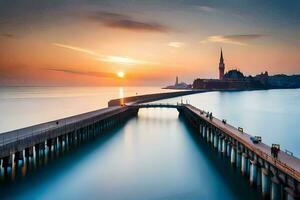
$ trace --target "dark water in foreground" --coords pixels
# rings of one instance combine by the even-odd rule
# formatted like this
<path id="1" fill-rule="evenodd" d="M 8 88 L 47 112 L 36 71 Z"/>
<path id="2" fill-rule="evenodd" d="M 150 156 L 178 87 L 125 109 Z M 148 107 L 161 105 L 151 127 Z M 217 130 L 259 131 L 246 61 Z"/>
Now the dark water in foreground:
<path id="1" fill-rule="evenodd" d="M 141 109 L 137 118 L 129 120 L 124 126 L 108 132 L 103 136 L 69 152 L 65 152 L 57 158 L 49 159 L 46 165 L 31 170 L 22 168 L 21 172 L 15 175 L 15 181 L 1 185 L 0 190 L 1 197 L 16 199 L 120 199 L 140 200 L 144 199 L 154 200 L 177 199 L 258 199 L 260 195 L 248 186 L 248 181 L 233 169 L 231 168 L 229 163 L 207 145 L 194 136 L 176 110 L 158 109 Z"/>

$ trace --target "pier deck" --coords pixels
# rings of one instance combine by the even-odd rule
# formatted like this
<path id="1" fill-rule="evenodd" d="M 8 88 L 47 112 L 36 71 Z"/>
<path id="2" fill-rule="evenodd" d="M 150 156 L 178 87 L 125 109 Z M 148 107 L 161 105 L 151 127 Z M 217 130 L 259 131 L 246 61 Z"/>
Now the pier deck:
<path id="1" fill-rule="evenodd" d="M 101 109 L 94 111 L 73 116 L 44 123 L 24 128 L 3 133 L 0 134 L 0 157 L 3 157 L 20 149 L 25 148 L 29 145 L 29 146 L 36 143 L 36 140 L 45 140 L 55 135 L 59 136 L 60 134 L 64 134 L 69 131 L 75 130 L 81 127 L 106 118 L 113 115 L 120 114 L 127 110 L 129 107 L 116 106 Z"/>

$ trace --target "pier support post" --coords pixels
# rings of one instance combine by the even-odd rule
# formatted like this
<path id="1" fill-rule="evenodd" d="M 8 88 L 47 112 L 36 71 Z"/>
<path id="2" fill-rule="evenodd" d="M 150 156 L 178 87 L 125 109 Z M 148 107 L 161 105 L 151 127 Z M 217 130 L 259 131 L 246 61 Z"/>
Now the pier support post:
<path id="1" fill-rule="evenodd" d="M 245 153 L 242 154 L 241 167 L 241 172 L 244 177 L 247 173 L 248 158 L 247 154 Z"/>
<path id="2" fill-rule="evenodd" d="M 209 143 L 210 137 L 210 129 L 208 126 L 206 129 L 206 139 L 207 143 Z"/>
<path id="3" fill-rule="evenodd" d="M 14 163 L 18 163 L 19 159 L 18 159 L 20 152 L 15 152 L 14 155 Z"/>
<path id="4" fill-rule="evenodd" d="M 39 146 L 39 148 L 44 156 L 45 152 L 45 142 L 41 142 Z"/>
<path id="5" fill-rule="evenodd" d="M 214 140 L 214 135 L 216 134 L 215 130 L 211 129 L 210 138 L 210 143 L 213 144 Z"/>
<path id="6" fill-rule="evenodd" d="M 261 189 L 262 181 L 262 170 L 261 166 L 259 162 L 257 162 L 257 179 L 256 184 L 259 189 Z"/>
<path id="7" fill-rule="evenodd" d="M 206 136 L 206 126 L 204 124 L 202 127 L 202 136 L 204 140 Z"/>
<path id="8" fill-rule="evenodd" d="M 62 148 L 63 141 L 62 136 L 59 136 L 57 139 L 57 144 L 59 152 Z"/>
<path id="9" fill-rule="evenodd" d="M 231 155 L 231 145 L 229 140 L 227 143 L 227 151 L 226 149 L 227 153 L 227 157 L 230 157 Z"/>
<path id="10" fill-rule="evenodd" d="M 218 145 L 218 151 L 221 152 L 222 152 L 222 146 L 223 136 L 221 135 L 219 136 Z"/>
<path id="11" fill-rule="evenodd" d="M 230 160 L 232 165 L 235 166 L 236 160 L 236 149 L 233 145 L 231 148 L 231 159 Z"/>
<path id="12" fill-rule="evenodd" d="M 250 178 L 251 168 L 251 164 L 250 157 L 247 162 L 247 174 Z"/>
<path id="13" fill-rule="evenodd" d="M 52 139 L 52 144 L 55 151 L 57 148 L 57 138 L 53 138 L 55 139 Z"/>
<path id="14" fill-rule="evenodd" d="M 20 152 L 15 152 L 14 162 L 17 164 L 18 164 L 18 161 L 21 160 L 23 161 L 24 157 L 23 159 L 23 151 L 18 151 Z"/>
<path id="15" fill-rule="evenodd" d="M 66 143 L 67 149 L 71 143 L 72 138 L 72 134 L 70 131 L 66 136 Z"/>
<path id="16" fill-rule="evenodd" d="M 200 122 L 199 127 L 199 132 L 201 136 L 202 134 L 202 124 Z"/>
<path id="17" fill-rule="evenodd" d="M 250 160 L 251 163 L 250 168 L 250 186 L 253 186 L 251 187 L 255 186 L 257 179 L 257 169 L 256 160 Z"/>
<path id="18" fill-rule="evenodd" d="M 217 148 L 218 140 L 218 135 L 219 134 L 215 133 L 214 138 L 214 148 L 216 149 Z"/>
<path id="19" fill-rule="evenodd" d="M 27 147 L 29 148 L 25 148 L 25 156 L 26 158 L 33 157 L 33 147 Z"/>
<path id="20" fill-rule="evenodd" d="M 281 198 L 281 190 L 280 183 L 279 179 L 275 176 L 271 178 L 271 200 L 280 200 Z"/>
<path id="21" fill-rule="evenodd" d="M 34 145 L 35 153 L 36 157 L 39 157 L 40 148 L 40 144 L 36 144 Z"/>
<path id="22" fill-rule="evenodd" d="M 261 178 L 262 176 L 262 183 L 261 187 L 263 198 L 266 199 L 269 197 L 270 193 L 270 189 L 269 174 L 268 170 L 264 168 L 262 168 L 261 172 L 262 170 L 261 176 L 262 174 Z"/>
<path id="23" fill-rule="evenodd" d="M 227 148 L 226 150 L 227 146 L 227 139 L 224 138 L 222 144 L 222 151 L 223 155 L 226 155 L 226 152 Z"/>
<path id="24" fill-rule="evenodd" d="M 12 167 L 12 162 L 9 160 L 11 160 L 11 156 L 7 156 L 3 158 L 2 161 L 2 165 L 4 169 L 7 169 L 8 167 Z"/>
<path id="25" fill-rule="evenodd" d="M 51 151 L 52 141 L 53 140 L 49 139 L 45 142 L 47 143 L 48 151 Z"/>
<path id="26" fill-rule="evenodd" d="M 237 150 L 236 157 L 236 165 L 237 169 L 241 169 L 241 156 L 242 152 L 239 150 Z"/>

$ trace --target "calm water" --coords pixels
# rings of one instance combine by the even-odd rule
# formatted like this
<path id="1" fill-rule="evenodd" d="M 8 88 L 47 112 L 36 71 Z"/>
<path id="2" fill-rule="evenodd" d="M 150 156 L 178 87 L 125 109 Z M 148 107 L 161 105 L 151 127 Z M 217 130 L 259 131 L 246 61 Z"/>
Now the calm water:
<path id="1" fill-rule="evenodd" d="M 9 178 L 0 185 L 1 197 L 17 199 L 152 199 L 256 199 L 260 196 L 253 190 L 249 188 L 247 180 L 233 170 L 228 162 L 192 134 L 176 110 L 168 109 L 141 109 L 137 118 L 132 119 L 121 127 L 111 131 L 99 138 L 71 151 L 52 159 L 48 158 L 47 162 L 23 165 L 16 174 L 11 174 Z M 240 126 L 251 133 L 263 136 L 263 140 L 268 143 L 277 142 L 300 156 L 300 149 L 297 145 L 300 137 L 297 133 L 300 127 L 298 121 L 300 117 L 300 90 L 270 90 L 268 91 L 234 92 L 215 92 L 192 95 L 180 98 L 176 98 L 160 101 L 174 103 L 187 100 L 193 105 L 213 112 L 215 116 L 226 118 L 229 123 Z M 106 106 L 110 94 L 114 98 L 124 95 L 135 95 L 136 90 L 147 94 L 147 90 L 154 92 L 162 91 L 158 88 L 67 88 L 5 88 L 0 91 L 1 129 L 5 131 L 11 129 L 91 110 Z"/>
<path id="2" fill-rule="evenodd" d="M 170 92 L 170 90 L 165 90 L 155 87 L 77 87 L 0 87 L 0 133 L 8 131 L 57 119 L 82 113 L 106 107 L 109 100 L 116 98 L 121 98 L 127 96 L 133 96 L 151 93 L 166 92 Z"/>

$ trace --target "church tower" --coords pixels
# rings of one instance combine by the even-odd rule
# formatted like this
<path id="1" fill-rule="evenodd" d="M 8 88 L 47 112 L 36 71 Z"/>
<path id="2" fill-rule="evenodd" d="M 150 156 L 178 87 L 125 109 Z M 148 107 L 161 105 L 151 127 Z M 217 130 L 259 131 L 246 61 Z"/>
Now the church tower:
<path id="1" fill-rule="evenodd" d="M 176 77 L 175 86 L 177 86 L 179 84 L 178 77 L 177 75 Z"/>
<path id="2" fill-rule="evenodd" d="M 221 48 L 221 52 L 219 66 L 219 79 L 222 80 L 224 79 L 224 75 L 225 67 L 223 56 L 222 50 Z"/>

